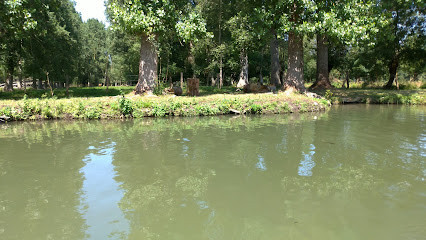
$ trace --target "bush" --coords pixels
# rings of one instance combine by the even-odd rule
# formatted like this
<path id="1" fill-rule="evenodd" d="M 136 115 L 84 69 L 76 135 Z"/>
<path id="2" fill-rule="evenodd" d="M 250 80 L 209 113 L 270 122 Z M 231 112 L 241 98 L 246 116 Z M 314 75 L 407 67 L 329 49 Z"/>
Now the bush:
<path id="1" fill-rule="evenodd" d="M 119 108 L 122 115 L 125 116 L 132 115 L 133 109 L 131 100 L 128 99 L 123 96 L 120 98 L 119 99 Z"/>

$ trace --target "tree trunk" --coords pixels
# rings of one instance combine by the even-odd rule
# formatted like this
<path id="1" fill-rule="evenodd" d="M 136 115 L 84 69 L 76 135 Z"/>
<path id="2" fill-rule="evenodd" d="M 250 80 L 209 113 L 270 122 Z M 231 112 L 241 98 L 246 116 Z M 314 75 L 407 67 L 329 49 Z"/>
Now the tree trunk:
<path id="1" fill-rule="evenodd" d="M 288 90 L 292 89 L 296 90 L 300 92 L 305 92 L 306 90 L 304 86 L 303 60 L 303 37 L 290 31 L 289 36 L 288 45 L 288 69 L 286 79 L 284 85 L 284 89 Z"/>
<path id="2" fill-rule="evenodd" d="M 346 87 L 348 90 L 350 86 L 349 85 L 349 70 L 348 72 L 347 70 L 345 79 L 346 81 Z"/>
<path id="3" fill-rule="evenodd" d="M 18 70 L 19 72 L 18 77 L 18 81 L 19 89 L 23 89 L 26 90 L 26 84 L 24 80 L 23 82 L 23 78 L 21 65 L 20 64 Z"/>
<path id="4" fill-rule="evenodd" d="M 14 70 L 14 66 L 12 62 L 9 62 L 8 66 L 7 77 L 7 78 L 5 82 L 4 91 L 13 91 L 13 85 L 14 81 L 13 78 Z"/>
<path id="5" fill-rule="evenodd" d="M 46 78 L 47 84 L 50 90 L 50 91 L 52 98 L 54 94 L 53 91 L 50 81 L 49 76 L 49 72 L 46 72 Z"/>
<path id="6" fill-rule="evenodd" d="M 69 97 L 69 77 L 67 74 L 65 77 L 65 82 L 66 92 L 66 96 Z"/>
<path id="7" fill-rule="evenodd" d="M 10 54 L 7 58 L 6 64 L 7 74 L 7 78 L 5 82 L 4 91 L 13 91 L 13 84 L 14 82 L 13 77 L 15 69 L 16 63 L 20 62 L 17 60 L 15 60 L 15 58 L 13 54 Z"/>
<path id="8" fill-rule="evenodd" d="M 18 76 L 17 87 L 17 88 L 22 90 L 23 88 L 23 82 L 21 76 Z"/>
<path id="9" fill-rule="evenodd" d="M 180 86 L 183 90 L 183 80 L 184 82 L 183 72 L 181 72 L 180 75 Z"/>
<path id="10" fill-rule="evenodd" d="M 148 93 L 152 93 L 155 86 L 155 81 L 157 78 L 157 55 L 155 47 L 153 43 L 149 41 L 147 34 L 143 34 L 141 41 L 140 57 L 139 68 L 139 73 L 138 82 L 135 89 L 136 94 Z"/>
<path id="11" fill-rule="evenodd" d="M 262 74 L 262 70 L 259 74 L 259 76 L 260 84 L 263 85 L 264 83 L 263 75 Z"/>
<path id="12" fill-rule="evenodd" d="M 9 72 L 7 76 L 7 78 L 5 82 L 4 89 L 4 91 L 13 91 L 13 74 L 12 74 Z"/>
<path id="13" fill-rule="evenodd" d="M 239 81 L 237 85 L 237 88 L 244 88 L 249 82 L 248 75 L 248 71 L 249 65 L 247 52 L 244 50 L 242 50 L 240 56 L 240 63 L 241 69 L 239 79 Z"/>
<path id="14" fill-rule="evenodd" d="M 223 44 L 222 43 L 222 0 L 220 0 L 219 3 L 219 30 L 218 37 L 219 45 Z M 221 89 L 223 85 L 223 58 L 222 53 L 223 55 L 222 51 L 220 54 L 220 58 L 219 67 L 220 68 L 219 73 L 219 89 Z"/>
<path id="15" fill-rule="evenodd" d="M 44 89 L 42 80 L 40 77 L 38 80 L 38 84 L 37 89 Z"/>
<path id="16" fill-rule="evenodd" d="M 279 46 L 277 36 L 275 29 L 271 29 L 272 37 L 270 43 L 271 66 L 271 84 L 275 85 L 277 88 L 281 85 L 280 76 L 280 68 L 281 70 L 279 55 Z"/>
<path id="17" fill-rule="evenodd" d="M 328 40 L 326 34 L 317 34 L 317 63 L 316 80 L 312 86 L 311 85 L 310 89 L 328 89 L 332 88 L 332 86 L 329 79 L 328 62 Z"/>
<path id="18" fill-rule="evenodd" d="M 210 78 L 211 86 L 215 86 L 216 84 L 216 80 L 213 74 L 210 72 L 208 78 L 209 80 Z"/>
<path id="19" fill-rule="evenodd" d="M 220 58 L 220 65 L 219 80 L 219 89 L 221 89 L 223 85 L 223 60 L 221 56 Z"/>
<path id="20" fill-rule="evenodd" d="M 393 87 L 392 86 L 396 76 L 398 67 L 399 65 L 399 58 L 397 54 L 395 54 L 395 55 L 392 59 L 389 65 L 389 74 L 390 74 L 388 82 L 384 87 L 385 89 L 389 89 Z"/>
<path id="21" fill-rule="evenodd" d="M 105 84 L 107 92 L 110 84 L 110 82 L 108 74 L 108 67 L 109 63 L 107 58 L 107 61 L 105 71 Z"/>
<path id="22" fill-rule="evenodd" d="M 189 65 L 190 63 L 192 74 L 192 78 L 196 78 L 195 71 L 195 58 L 193 54 L 193 43 L 191 40 L 189 43 L 189 51 L 188 58 L 187 58 Z"/>
<path id="23" fill-rule="evenodd" d="M 396 73 L 395 80 L 397 90 L 399 90 L 399 86 L 398 77 L 398 73 Z"/>

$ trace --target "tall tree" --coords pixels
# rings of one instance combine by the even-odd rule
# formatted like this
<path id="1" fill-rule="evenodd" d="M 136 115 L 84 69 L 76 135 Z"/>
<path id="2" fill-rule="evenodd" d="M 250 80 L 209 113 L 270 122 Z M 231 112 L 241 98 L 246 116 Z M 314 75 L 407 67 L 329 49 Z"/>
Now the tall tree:
<path id="1" fill-rule="evenodd" d="M 280 77 L 281 66 L 280 59 L 280 55 L 279 40 L 283 38 L 284 32 L 286 32 L 281 21 L 281 18 L 288 15 L 288 1 L 270 0 L 266 0 L 264 1 L 251 1 L 252 6 L 254 6 L 254 10 L 252 14 L 252 21 L 256 27 L 255 28 L 255 32 L 257 32 L 257 35 L 269 40 L 270 60 L 270 83 L 278 87 L 282 84 Z"/>
<path id="2" fill-rule="evenodd" d="M 253 28 L 249 20 L 249 15 L 247 11 L 240 11 L 228 21 L 228 25 L 230 30 L 236 46 L 240 52 L 240 72 L 238 81 L 237 86 L 238 88 L 242 88 L 249 83 L 249 62 L 248 55 L 249 47 L 254 44 L 252 42 L 255 37 L 253 33 Z"/>
<path id="3" fill-rule="evenodd" d="M 191 22 L 184 21 L 192 18 L 185 18 L 189 13 L 192 8 L 187 5 L 195 5 L 195 1 L 190 3 L 184 0 L 174 1 L 152 1 L 108 0 L 108 15 L 113 25 L 130 33 L 139 35 L 141 41 L 139 71 L 138 83 L 135 89 L 135 93 L 139 94 L 153 91 L 158 74 L 157 71 L 158 57 L 157 48 L 158 38 L 169 32 L 182 30 L 187 30 L 194 26 Z M 202 26 L 195 26 L 201 29 Z"/>
<path id="4" fill-rule="evenodd" d="M 376 22 L 381 20 L 372 13 L 373 5 L 371 1 L 357 0 L 343 0 L 337 1 L 319 0 L 315 2 L 315 12 L 313 15 L 312 21 L 317 40 L 317 69 L 316 80 L 310 89 L 317 89 L 332 88 L 329 78 L 329 72 L 331 68 L 329 65 L 329 52 L 330 38 L 337 42 L 344 42 L 351 45 L 360 44 L 371 37 L 371 33 L 377 32 Z"/>
<path id="5" fill-rule="evenodd" d="M 388 68 L 389 78 L 387 83 L 383 88 L 391 88 L 396 77 L 396 75 L 402 59 L 413 58 L 406 56 L 416 52 L 426 53 L 425 48 L 425 37 L 426 33 L 425 28 L 425 13 L 426 5 L 424 1 L 418 0 L 383 0 L 378 2 L 378 9 L 382 15 L 386 18 L 383 26 L 378 37 L 378 46 L 385 47 L 388 61 Z M 420 43 L 424 43 L 419 45 L 409 43 L 414 37 Z"/>
<path id="6" fill-rule="evenodd" d="M 75 10 L 74 3 L 68 0 L 54 1 L 56 0 L 47 0 L 42 2 L 34 1 L 33 4 L 36 10 L 33 14 L 34 19 L 38 22 L 37 27 L 32 30 L 28 36 L 28 41 L 26 41 L 26 48 L 28 52 L 28 56 L 27 73 L 34 78 L 45 79 L 50 88 L 54 87 L 51 80 L 62 84 L 67 82 L 72 76 L 76 76 L 77 68 L 80 58 L 81 34 L 81 19 L 79 15 Z"/>
<path id="7" fill-rule="evenodd" d="M 31 1 L 21 0 L 5 0 L 0 2 L 0 52 L 3 56 L 0 60 L 3 60 L 6 67 L 7 77 L 5 87 L 5 91 L 13 91 L 13 77 L 15 69 L 19 63 L 24 53 L 23 42 L 24 39 L 30 30 L 34 28 L 38 24 L 34 20 L 31 14 L 35 11 Z"/>
<path id="8" fill-rule="evenodd" d="M 83 40 L 82 49 L 82 61 L 80 65 L 80 73 L 81 77 L 80 82 L 85 85 L 89 83 L 93 85 L 98 84 L 100 80 L 104 78 L 105 65 L 107 64 L 108 60 L 107 53 L 108 55 L 107 42 L 107 31 L 104 24 L 95 19 L 88 19 L 82 26 L 82 42 Z"/>

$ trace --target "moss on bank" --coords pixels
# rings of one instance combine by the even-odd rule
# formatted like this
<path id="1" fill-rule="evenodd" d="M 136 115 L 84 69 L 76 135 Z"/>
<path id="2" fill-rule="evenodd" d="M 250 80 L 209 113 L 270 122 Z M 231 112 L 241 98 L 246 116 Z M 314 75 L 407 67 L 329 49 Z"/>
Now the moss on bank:
<path id="1" fill-rule="evenodd" d="M 0 118 L 7 121 L 28 120 L 59 119 L 104 119 L 127 118 L 159 117 L 172 116 L 206 116 L 230 114 L 274 114 L 298 112 L 312 112 L 325 110 L 329 105 L 329 101 L 322 99 L 315 99 L 299 94 L 287 95 L 283 93 L 277 94 L 254 94 L 234 95 L 222 94 L 200 97 L 175 97 L 171 96 L 151 97 L 132 96 L 132 95 L 111 97 L 89 98 L 53 99 L 29 99 L 25 98 L 21 100 L 6 100 L 0 101 Z"/>

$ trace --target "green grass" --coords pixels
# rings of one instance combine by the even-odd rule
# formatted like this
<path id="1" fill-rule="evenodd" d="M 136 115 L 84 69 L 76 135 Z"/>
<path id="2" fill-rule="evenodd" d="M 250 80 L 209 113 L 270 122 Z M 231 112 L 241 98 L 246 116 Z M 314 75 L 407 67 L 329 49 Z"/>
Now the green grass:
<path id="1" fill-rule="evenodd" d="M 199 97 L 178 97 L 170 96 L 150 97 L 136 96 L 129 94 L 126 96 L 87 98 L 81 98 L 59 99 L 51 98 L 37 99 L 25 98 L 21 100 L 0 100 L 0 118 L 6 119 L 10 121 L 25 120 L 58 119 L 103 119 L 126 118 L 160 117 L 173 116 L 205 116 L 222 115 L 234 113 L 245 114 L 275 114 L 297 112 L 311 112 L 322 111 L 328 108 L 329 102 L 323 99 L 318 99 L 310 98 L 300 94 L 294 94 L 288 95 L 284 93 L 278 94 L 240 94 L 236 95 L 226 94 L 216 94 Z"/>
<path id="2" fill-rule="evenodd" d="M 69 98 L 79 98 L 98 97 L 115 96 L 125 94 L 125 95 L 130 93 L 134 90 L 135 86 L 121 86 L 119 87 L 110 87 L 107 92 L 106 87 L 73 87 L 69 88 Z M 25 91 L 17 89 L 11 92 L 5 92 L 2 90 L 0 90 L 0 99 L 5 99 L 18 100 L 23 99 L 24 95 L 27 95 L 27 98 L 50 98 L 52 97 L 49 89 L 41 90 L 37 90 L 31 88 Z M 200 86 L 200 96 L 205 96 L 215 94 L 232 94 L 243 93 L 241 92 L 236 92 L 236 87 L 228 86 L 218 89 L 217 87 L 207 86 Z M 54 89 L 54 97 L 60 99 L 67 98 L 65 89 Z M 186 87 L 183 90 L 184 96 L 186 93 Z M 160 89 L 159 93 L 163 92 Z"/>
<path id="3" fill-rule="evenodd" d="M 69 97 L 72 98 L 102 97 L 109 96 L 116 96 L 122 93 L 127 94 L 133 91 L 135 87 L 129 86 L 131 87 L 125 86 L 119 87 L 110 87 L 107 91 L 105 87 L 73 87 L 69 88 Z M 9 99 L 18 100 L 23 98 L 26 93 L 27 98 L 50 98 L 51 96 L 50 90 L 46 89 L 47 90 L 41 90 L 29 89 L 25 91 L 23 90 L 16 89 L 11 92 L 5 92 L 0 89 L 0 99 Z M 59 99 L 63 98 L 67 98 L 65 89 L 54 89 L 54 97 Z"/>
<path id="4" fill-rule="evenodd" d="M 337 104 L 348 103 L 393 104 L 420 105 L 426 104 L 426 90 L 394 90 L 372 89 L 334 89 L 326 91 L 316 91 L 325 99 L 313 99 L 300 94 L 289 94 L 284 93 L 274 94 L 244 94 L 240 92 L 235 92 L 235 88 L 231 87 L 218 88 L 200 86 L 200 97 L 178 97 L 167 95 L 150 97 L 136 96 L 132 94 L 133 87 L 111 87 L 107 92 L 104 87 L 82 88 L 70 88 L 70 98 L 66 98 L 64 89 L 56 90 L 53 99 L 48 90 L 30 90 L 26 91 L 16 90 L 12 92 L 0 92 L 0 120 L 6 119 L 11 121 L 18 120 L 61 119 L 102 119 L 183 116 L 207 116 L 237 113 L 242 114 L 274 114 L 298 112 L 312 112 L 326 110 L 330 102 Z"/>

